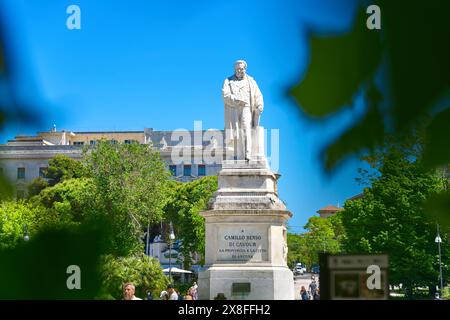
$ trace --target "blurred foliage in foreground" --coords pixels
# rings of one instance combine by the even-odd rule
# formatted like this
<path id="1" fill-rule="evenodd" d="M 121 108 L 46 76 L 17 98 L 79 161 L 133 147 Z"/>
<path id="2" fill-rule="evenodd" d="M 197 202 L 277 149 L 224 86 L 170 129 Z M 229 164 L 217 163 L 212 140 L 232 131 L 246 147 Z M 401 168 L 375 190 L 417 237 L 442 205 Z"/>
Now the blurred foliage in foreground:
<path id="1" fill-rule="evenodd" d="M 450 11 L 450 2 L 446 0 L 422 1 L 418 4 L 381 0 L 372 2 L 381 8 L 381 30 L 369 30 L 365 24 L 370 15 L 365 13 L 367 5 L 359 11 L 352 29 L 349 33 L 335 36 L 324 36 L 312 35 L 310 40 L 311 50 L 311 60 L 309 68 L 304 78 L 289 91 L 307 115 L 314 117 L 325 117 L 351 105 L 357 95 L 363 93 L 367 109 L 363 117 L 355 119 L 353 125 L 327 146 L 322 155 L 325 168 L 330 172 L 346 156 L 369 150 L 374 150 L 383 145 L 386 132 L 399 137 L 407 137 L 413 133 L 418 126 L 426 122 L 425 137 L 425 145 L 422 156 L 422 163 L 426 168 L 448 166 L 450 162 L 450 94 L 450 25 L 448 15 Z M 435 216 L 442 217 L 449 214 L 450 200 L 448 193 L 442 193 L 429 206 L 429 211 Z"/>
<path id="2" fill-rule="evenodd" d="M 58 228 L 51 228 L 38 233 L 27 242 L 23 241 L 13 248 L 6 249 L 0 251 L 0 280 L 1 284 L 0 299 L 89 299 L 95 297 L 100 288 L 100 280 L 98 267 L 100 255 L 105 251 L 100 240 L 105 229 L 99 224 L 94 228 L 88 225 L 77 227 L 62 226 Z M 68 290 L 67 281 L 74 272 L 66 270 L 73 265 L 77 266 L 81 269 L 80 278 L 81 289 Z"/>

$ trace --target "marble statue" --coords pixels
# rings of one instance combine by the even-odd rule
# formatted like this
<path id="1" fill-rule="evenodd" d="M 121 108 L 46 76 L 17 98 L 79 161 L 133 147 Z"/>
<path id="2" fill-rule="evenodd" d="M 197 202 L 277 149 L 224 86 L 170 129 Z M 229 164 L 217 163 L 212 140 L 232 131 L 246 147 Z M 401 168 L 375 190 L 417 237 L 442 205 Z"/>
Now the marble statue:
<path id="1" fill-rule="evenodd" d="M 225 120 L 225 149 L 226 155 L 221 164 L 221 169 L 218 175 L 218 188 L 209 201 L 207 207 L 199 213 L 205 220 L 205 268 L 199 272 L 199 299 L 213 299 L 220 293 L 232 300 L 293 300 L 295 296 L 294 277 L 287 264 L 288 253 L 286 224 L 292 214 L 278 196 L 277 183 L 280 175 L 271 171 L 264 150 L 264 127 L 259 125 L 260 116 L 263 111 L 263 97 L 254 79 L 246 74 L 247 66 L 246 61 L 238 60 L 234 64 L 235 74 L 224 81 L 222 90 L 224 102 Z M 239 288 L 245 286 L 245 295 Z M 234 155 L 231 159 L 231 150 Z"/>
<path id="2" fill-rule="evenodd" d="M 252 131 L 256 131 L 259 126 L 259 122 L 260 116 L 263 111 L 263 96 L 255 80 L 250 76 L 246 74 L 247 64 L 244 60 L 239 60 L 234 63 L 235 74 L 225 79 L 222 90 L 224 102 L 226 145 L 227 150 L 233 149 L 234 155 L 234 159 L 241 159 L 250 160 L 252 156 L 252 143 L 258 143 L 258 141 L 252 141 Z"/>

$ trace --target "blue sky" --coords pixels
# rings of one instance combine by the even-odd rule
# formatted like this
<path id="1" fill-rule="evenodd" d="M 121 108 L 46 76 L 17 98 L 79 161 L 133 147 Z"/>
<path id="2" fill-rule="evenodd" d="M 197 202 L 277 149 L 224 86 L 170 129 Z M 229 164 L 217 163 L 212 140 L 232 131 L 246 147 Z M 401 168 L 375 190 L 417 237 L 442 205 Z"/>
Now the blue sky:
<path id="1" fill-rule="evenodd" d="M 221 89 L 224 78 L 233 74 L 233 61 L 244 58 L 248 63 L 248 73 L 256 79 L 264 96 L 265 109 L 260 122 L 266 129 L 280 129 L 280 171 L 279 194 L 294 215 L 288 224 L 297 232 L 317 210 L 329 204 L 343 204 L 345 200 L 361 191 L 362 187 L 355 182 L 358 167 L 364 166 L 355 158 L 349 159 L 332 175 L 325 174 L 319 160 L 319 152 L 331 139 L 344 130 L 363 109 L 361 103 L 320 121 L 307 118 L 287 94 L 288 89 L 304 76 L 310 60 L 307 29 L 324 34 L 345 32 L 350 28 L 356 8 L 356 2 L 348 0 L 310 1 L 187 1 L 102 0 L 0 0 L 2 16 L 6 23 L 16 58 L 19 93 L 24 100 L 31 100 L 40 106 L 39 112 L 43 115 L 40 125 L 23 125 L 10 127 L 0 143 L 18 134 L 29 134 L 50 129 L 55 123 L 58 129 L 77 131 L 120 130 L 143 130 L 146 126 L 156 130 L 193 129 L 194 120 L 203 120 L 203 128 L 223 128 L 223 105 Z M 66 26 L 66 8 L 74 3 L 81 8 L 81 30 L 69 30 Z"/>

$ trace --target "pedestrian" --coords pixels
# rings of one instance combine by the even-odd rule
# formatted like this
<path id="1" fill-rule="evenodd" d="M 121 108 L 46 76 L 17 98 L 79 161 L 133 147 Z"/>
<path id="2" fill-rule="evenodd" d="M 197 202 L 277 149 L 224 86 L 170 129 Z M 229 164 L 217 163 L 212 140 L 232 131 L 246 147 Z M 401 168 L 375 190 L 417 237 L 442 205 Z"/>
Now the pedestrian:
<path id="1" fill-rule="evenodd" d="M 170 283 L 167 287 L 167 289 L 168 299 L 166 300 L 178 300 L 178 295 L 174 288 L 175 287 L 171 284 Z"/>
<path id="2" fill-rule="evenodd" d="M 317 288 L 317 290 L 314 296 L 313 295 L 313 300 L 320 300 L 320 288 Z"/>
<path id="3" fill-rule="evenodd" d="M 194 300 L 193 297 L 192 291 L 192 287 L 190 287 L 187 291 L 185 297 L 184 295 L 184 300 Z"/>
<path id="4" fill-rule="evenodd" d="M 167 291 L 166 290 L 162 290 L 164 291 L 161 291 L 160 295 L 160 299 L 163 300 L 168 300 L 168 298 L 169 296 Z"/>
<path id="5" fill-rule="evenodd" d="M 193 298 L 194 300 L 198 300 L 198 286 L 196 282 L 194 282 L 193 285 L 193 290 L 194 288 L 193 294 Z"/>
<path id="6" fill-rule="evenodd" d="M 182 296 L 179 290 L 175 290 L 178 296 L 178 300 L 184 300 L 183 294 Z"/>
<path id="7" fill-rule="evenodd" d="M 123 299 L 126 300 L 143 300 L 135 296 L 135 286 L 132 284 L 134 283 L 128 282 L 130 283 L 125 283 L 123 286 Z"/>
<path id="8" fill-rule="evenodd" d="M 307 291 L 306 290 L 304 286 L 302 286 L 300 292 L 300 296 L 302 300 L 309 300 L 309 296 Z"/>
<path id="9" fill-rule="evenodd" d="M 192 299 L 189 300 L 195 300 L 194 298 L 195 294 L 195 290 L 193 286 L 191 287 L 187 290 L 186 298 L 188 296 L 190 296 Z"/>

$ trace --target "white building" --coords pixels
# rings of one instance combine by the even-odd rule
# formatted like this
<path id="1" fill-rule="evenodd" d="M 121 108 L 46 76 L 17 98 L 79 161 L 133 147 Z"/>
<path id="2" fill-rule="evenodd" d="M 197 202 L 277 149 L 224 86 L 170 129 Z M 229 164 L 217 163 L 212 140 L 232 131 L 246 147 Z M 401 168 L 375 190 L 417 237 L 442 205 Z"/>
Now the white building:
<path id="1" fill-rule="evenodd" d="M 127 144 L 132 143 L 151 144 L 155 150 L 160 152 L 162 160 L 167 163 L 167 167 L 172 173 L 176 180 L 184 182 L 192 181 L 203 176 L 217 175 L 221 168 L 221 159 L 224 149 L 216 147 L 219 160 L 212 164 L 202 161 L 202 156 L 207 148 L 217 144 L 217 140 L 210 140 L 211 135 L 222 136 L 222 130 L 197 132 L 185 131 L 191 143 L 188 147 L 180 147 L 180 134 L 174 134 L 174 131 L 155 131 L 150 128 L 146 128 L 142 131 L 120 131 L 86 132 L 58 131 L 54 128 L 47 132 L 38 132 L 36 136 L 18 136 L 4 144 L 0 146 L 0 172 L 12 183 L 16 190 L 16 196 L 20 198 L 25 196 L 27 184 L 36 178 L 43 175 L 43 171 L 48 165 L 48 161 L 59 153 L 75 159 L 81 159 L 83 147 L 87 145 L 95 145 L 98 141 L 103 139 L 115 143 L 119 142 Z M 172 153 L 177 150 L 190 153 L 191 157 L 187 160 L 175 163 L 172 159 Z M 199 142 L 198 136 L 203 137 Z M 195 162 L 194 159 L 201 159 Z"/>

